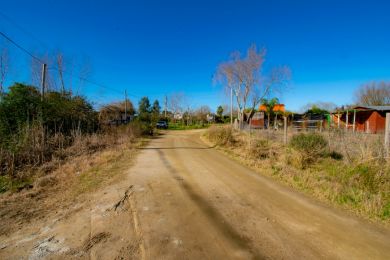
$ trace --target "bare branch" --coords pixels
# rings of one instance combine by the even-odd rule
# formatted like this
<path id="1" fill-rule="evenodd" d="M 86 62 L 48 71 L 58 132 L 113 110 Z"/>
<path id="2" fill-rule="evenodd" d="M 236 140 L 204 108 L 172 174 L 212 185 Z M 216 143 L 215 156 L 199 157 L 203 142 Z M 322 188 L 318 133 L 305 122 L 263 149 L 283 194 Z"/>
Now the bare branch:
<path id="1" fill-rule="evenodd" d="M 390 105 L 390 83 L 382 81 L 378 83 L 376 82 L 367 83 L 361 86 L 355 93 L 356 103 L 360 105 L 376 106 L 385 105 Z"/>
<path id="2" fill-rule="evenodd" d="M 262 98 L 269 94 L 272 90 L 284 87 L 291 77 L 291 72 L 288 67 L 282 67 L 273 69 L 269 77 L 262 77 L 262 68 L 265 60 L 266 50 L 262 49 L 258 51 L 256 45 L 252 45 L 247 51 L 246 56 L 242 57 L 238 51 L 231 53 L 231 59 L 220 64 L 214 77 L 214 81 L 221 84 L 228 90 L 232 89 L 234 94 L 239 111 L 238 115 L 240 122 L 242 122 L 244 113 L 249 103 L 252 111 L 259 104 Z"/>

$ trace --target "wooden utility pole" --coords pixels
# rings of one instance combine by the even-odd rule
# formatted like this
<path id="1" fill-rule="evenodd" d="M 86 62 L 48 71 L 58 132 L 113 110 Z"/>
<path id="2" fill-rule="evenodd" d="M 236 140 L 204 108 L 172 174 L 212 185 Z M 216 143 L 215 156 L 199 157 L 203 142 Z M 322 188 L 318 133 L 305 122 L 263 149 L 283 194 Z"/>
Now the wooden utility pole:
<path id="1" fill-rule="evenodd" d="M 387 154 L 388 157 L 389 149 L 389 143 L 390 139 L 389 141 L 390 135 L 389 137 L 390 131 L 390 113 L 386 113 L 385 130 L 385 141 L 384 139 L 385 146 L 385 150 Z"/>
<path id="2" fill-rule="evenodd" d="M 127 123 L 127 90 L 125 90 L 125 123 Z"/>
<path id="3" fill-rule="evenodd" d="M 41 84 L 41 102 L 42 100 L 41 107 L 41 121 L 42 139 L 41 156 L 41 160 L 42 164 L 44 162 L 45 146 L 45 132 L 44 119 L 43 104 L 45 92 L 46 76 L 46 72 L 47 66 L 44 62 L 42 65 Z"/>
<path id="4" fill-rule="evenodd" d="M 338 119 L 337 123 L 338 125 L 338 129 L 340 129 L 340 114 L 338 114 Z"/>
<path id="5" fill-rule="evenodd" d="M 284 116 L 284 144 L 287 144 L 287 140 L 288 142 L 287 137 L 287 116 Z"/>
<path id="6" fill-rule="evenodd" d="M 164 109 L 164 113 L 166 119 L 167 117 L 167 96 L 165 96 Z"/>
<path id="7" fill-rule="evenodd" d="M 42 64 L 41 85 L 41 101 L 43 101 L 45 92 L 46 76 L 47 64 L 43 63 L 45 64 Z"/>
<path id="8" fill-rule="evenodd" d="M 231 88 L 230 95 L 231 95 L 230 106 L 230 117 L 231 125 L 233 125 L 233 88 Z"/>

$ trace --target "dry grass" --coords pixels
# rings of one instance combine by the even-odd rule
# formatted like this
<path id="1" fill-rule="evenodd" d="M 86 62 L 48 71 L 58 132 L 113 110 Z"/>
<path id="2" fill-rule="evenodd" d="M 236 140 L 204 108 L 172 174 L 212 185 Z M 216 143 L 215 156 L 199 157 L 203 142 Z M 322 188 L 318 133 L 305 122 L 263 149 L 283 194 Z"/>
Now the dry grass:
<path id="1" fill-rule="evenodd" d="M 5 234 L 13 231 L 26 224 L 32 222 L 36 219 L 47 217 L 61 211 L 66 212 L 79 202 L 86 201 L 85 196 L 89 196 L 94 191 L 105 185 L 119 180 L 126 172 L 133 162 L 138 149 L 137 148 L 143 145 L 147 140 L 140 137 L 136 130 L 125 127 L 115 129 L 111 135 L 107 132 L 101 135 L 93 135 L 85 136 L 63 151 L 64 159 L 55 158 L 41 167 L 37 168 L 33 175 L 30 175 L 30 185 L 29 189 L 25 188 L 19 192 L 10 191 L 0 194 L 0 214 L 2 221 L 0 228 L 0 232 Z"/>
<path id="2" fill-rule="evenodd" d="M 337 132 L 324 132 L 319 134 L 323 136 L 327 143 L 327 148 L 316 154 L 316 160 L 307 161 L 307 153 L 293 146 L 282 144 L 279 132 L 258 131 L 253 133 L 232 131 L 229 138 L 229 142 L 215 142 L 219 139 L 210 138 L 210 132 L 204 136 L 214 144 L 216 144 L 229 155 L 261 172 L 271 176 L 286 184 L 311 195 L 325 202 L 351 210 L 363 217 L 381 222 L 385 224 L 390 224 L 390 163 L 387 159 L 381 141 L 383 136 Z M 226 136 L 228 130 L 221 128 L 211 127 L 212 136 Z"/>
<path id="3" fill-rule="evenodd" d="M 25 151 L 18 153 L 18 157 L 11 160 L 18 162 L 18 167 L 4 173 L 0 174 L 0 193 L 4 192 L 8 190 L 13 191 L 19 191 L 25 188 L 30 188 L 35 177 L 42 177 L 52 172 L 63 163 L 76 157 L 86 154 L 92 154 L 99 151 L 116 146 L 131 143 L 141 136 L 141 130 L 138 124 L 131 124 L 127 126 L 114 127 L 103 129 L 100 133 L 86 134 L 81 134 L 75 131 L 69 138 L 59 133 L 55 134 L 47 139 L 46 148 L 46 153 L 45 161 L 42 162 L 39 158 L 41 154 L 39 146 L 39 141 L 34 145 L 28 141 L 25 145 Z M 5 165 L 16 165 L 13 163 L 5 163 Z M 0 159 L 8 160 L 5 156 Z M 29 137 L 35 136 L 30 133 Z"/>

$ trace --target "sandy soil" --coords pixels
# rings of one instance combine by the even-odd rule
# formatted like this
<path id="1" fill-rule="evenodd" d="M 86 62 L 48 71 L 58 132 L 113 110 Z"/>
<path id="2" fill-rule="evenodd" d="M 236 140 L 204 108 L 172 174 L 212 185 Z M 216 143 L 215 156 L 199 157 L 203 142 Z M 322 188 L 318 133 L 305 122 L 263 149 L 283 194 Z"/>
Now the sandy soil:
<path id="1" fill-rule="evenodd" d="M 201 130 L 191 131 L 173 131 L 153 140 L 140 153 L 134 166 L 128 169 L 123 179 L 102 189 L 90 196 L 88 200 L 70 207 L 66 213 L 49 215 L 27 225 L 15 232 L 0 236 L 0 259 L 24 258 L 29 259 L 49 258 L 54 259 L 84 258 L 93 259 L 312 259 L 390 259 L 390 230 L 359 219 L 346 212 L 328 207 L 252 171 L 204 144 L 200 139 Z"/>

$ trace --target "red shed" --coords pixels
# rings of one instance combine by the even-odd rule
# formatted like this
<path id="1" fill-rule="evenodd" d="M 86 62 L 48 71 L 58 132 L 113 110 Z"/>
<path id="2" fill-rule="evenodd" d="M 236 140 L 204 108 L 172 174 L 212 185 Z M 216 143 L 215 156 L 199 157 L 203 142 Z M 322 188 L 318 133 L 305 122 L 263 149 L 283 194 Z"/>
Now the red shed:
<path id="1" fill-rule="evenodd" d="M 333 121 L 338 127 L 342 128 L 353 129 L 356 131 L 371 133 L 383 133 L 385 130 L 386 113 L 390 113 L 390 106 L 357 106 L 350 109 L 345 110 L 332 113 Z"/>

